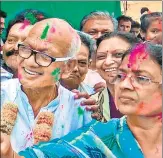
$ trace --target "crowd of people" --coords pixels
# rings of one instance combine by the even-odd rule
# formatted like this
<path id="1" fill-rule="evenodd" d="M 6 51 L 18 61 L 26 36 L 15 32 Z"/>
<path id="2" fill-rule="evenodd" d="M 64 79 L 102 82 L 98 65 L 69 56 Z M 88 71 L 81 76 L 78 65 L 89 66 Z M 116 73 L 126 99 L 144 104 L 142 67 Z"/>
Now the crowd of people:
<path id="1" fill-rule="evenodd" d="M 17 14 L 8 24 L 6 31 L 6 36 L 1 42 L 1 154 L 2 158 L 57 158 L 68 157 L 91 158 L 139 158 L 162 158 L 162 12 L 151 12 L 148 8 L 144 7 L 141 11 L 140 23 L 125 15 L 115 18 L 106 11 L 94 11 L 83 17 L 80 24 L 80 30 L 76 30 L 66 21 L 56 17 L 52 17 L 41 11 L 33 9 L 27 9 Z M 0 11 L 1 25 L 0 34 L 5 28 L 5 19 L 8 15 L 2 10 Z"/>

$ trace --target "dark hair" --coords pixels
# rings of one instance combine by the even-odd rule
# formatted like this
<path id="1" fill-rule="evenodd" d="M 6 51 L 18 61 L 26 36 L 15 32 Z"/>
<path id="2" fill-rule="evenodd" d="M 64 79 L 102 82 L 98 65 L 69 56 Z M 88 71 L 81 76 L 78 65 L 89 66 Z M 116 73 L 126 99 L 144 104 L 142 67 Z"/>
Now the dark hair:
<path id="1" fill-rule="evenodd" d="M 95 53 L 96 49 L 96 44 L 95 40 L 92 39 L 90 35 L 85 33 L 81 31 L 77 31 L 77 32 L 80 37 L 82 45 L 83 44 L 88 48 L 89 52 L 89 60 L 91 57 L 92 53 Z"/>
<path id="2" fill-rule="evenodd" d="M 97 19 L 97 17 L 100 19 L 106 19 L 111 20 L 114 26 L 114 31 L 116 31 L 118 26 L 117 20 L 108 13 L 110 12 L 104 11 L 93 11 L 91 12 L 83 17 L 83 18 L 80 23 L 80 30 L 82 31 L 85 24 L 89 19 Z"/>
<path id="3" fill-rule="evenodd" d="M 100 44 L 103 40 L 112 38 L 113 37 L 118 37 L 122 39 L 131 44 L 131 46 L 135 44 L 135 43 L 139 43 L 141 40 L 133 35 L 134 34 L 123 32 L 113 32 L 111 33 L 107 33 L 103 35 L 98 39 L 97 39 L 96 43 L 97 47 L 98 48 Z"/>
<path id="4" fill-rule="evenodd" d="M 1 10 L 0 11 L 0 17 L 6 18 L 7 17 L 7 13 Z"/>
<path id="5" fill-rule="evenodd" d="M 132 24 L 132 18 L 128 16 L 123 15 L 121 16 L 120 16 L 117 18 L 118 24 L 121 20 L 126 21 L 130 21 Z"/>
<path id="6" fill-rule="evenodd" d="M 140 18 L 141 24 L 141 30 L 144 32 L 146 32 L 152 22 L 156 20 L 162 20 L 162 13 L 160 12 L 153 12 L 149 14 L 145 14 Z"/>
<path id="7" fill-rule="evenodd" d="M 135 50 L 140 50 L 140 52 L 144 51 L 144 52 L 149 54 L 152 59 L 154 59 L 154 61 L 156 61 L 160 66 L 162 69 L 162 45 L 154 44 L 150 42 L 140 42 L 140 43 L 133 45 L 130 50 L 129 50 L 123 55 L 122 60 L 128 55 L 132 53 L 133 51 L 133 54 Z M 146 56 L 144 54 L 144 57 L 142 55 L 142 59 Z"/>
<path id="8" fill-rule="evenodd" d="M 140 13 L 142 14 L 147 11 L 148 13 L 149 9 L 147 7 L 143 7 L 142 9 L 141 7 Z"/>
<path id="9" fill-rule="evenodd" d="M 29 20 L 31 24 L 32 25 L 39 21 L 43 20 L 49 17 L 47 14 L 42 12 L 38 10 L 32 9 L 28 9 L 24 10 L 16 15 L 14 19 L 10 21 L 6 30 L 6 39 L 7 39 L 8 34 L 12 26 L 16 24 L 17 23 L 23 23 L 25 19 Z M 32 20 L 30 21 L 30 16 Z"/>
<path id="10" fill-rule="evenodd" d="M 132 21 L 131 29 L 132 28 L 140 28 L 140 26 L 139 22 L 135 21 Z"/>

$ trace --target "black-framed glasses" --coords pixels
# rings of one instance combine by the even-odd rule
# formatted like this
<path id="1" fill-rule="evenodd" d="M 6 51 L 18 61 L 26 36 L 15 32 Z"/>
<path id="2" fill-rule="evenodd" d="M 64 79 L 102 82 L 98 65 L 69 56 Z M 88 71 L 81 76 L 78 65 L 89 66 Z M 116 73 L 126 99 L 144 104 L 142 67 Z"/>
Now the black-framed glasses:
<path id="1" fill-rule="evenodd" d="M 34 56 L 35 61 L 39 66 L 48 67 L 52 62 L 63 61 L 67 61 L 71 59 L 72 58 L 74 57 L 55 58 L 50 56 L 45 53 L 35 50 L 34 50 L 29 47 L 22 44 L 18 44 L 18 50 L 19 56 L 25 59 L 27 59 L 31 57 L 33 54 Z"/>

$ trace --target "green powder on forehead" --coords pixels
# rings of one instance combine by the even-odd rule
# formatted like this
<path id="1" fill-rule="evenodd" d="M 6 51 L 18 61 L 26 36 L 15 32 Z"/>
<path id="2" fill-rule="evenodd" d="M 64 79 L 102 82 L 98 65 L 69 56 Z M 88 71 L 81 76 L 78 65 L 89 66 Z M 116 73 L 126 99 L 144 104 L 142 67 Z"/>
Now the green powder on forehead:
<path id="1" fill-rule="evenodd" d="M 41 39 L 45 39 L 47 36 L 48 31 L 50 26 L 49 25 L 48 23 L 42 33 L 41 38 Z"/>

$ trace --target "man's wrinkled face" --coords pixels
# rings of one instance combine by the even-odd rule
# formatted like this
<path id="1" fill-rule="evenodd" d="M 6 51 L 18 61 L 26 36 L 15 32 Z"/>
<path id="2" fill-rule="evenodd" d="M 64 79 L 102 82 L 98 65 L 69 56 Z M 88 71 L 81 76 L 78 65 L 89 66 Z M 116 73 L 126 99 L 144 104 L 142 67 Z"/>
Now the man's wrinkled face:
<path id="1" fill-rule="evenodd" d="M 7 39 L 3 47 L 3 57 L 5 61 L 6 64 L 14 71 L 16 71 L 18 67 L 17 59 L 18 51 L 18 44 L 23 42 L 26 38 L 27 37 L 30 30 L 33 26 L 31 25 L 26 26 L 24 29 L 21 29 L 21 28 L 23 24 L 24 23 L 16 23 L 16 24 L 12 26 L 7 37 Z"/>
<path id="2" fill-rule="evenodd" d="M 5 18 L 1 17 L 0 18 L 0 35 L 1 35 L 5 27 Z"/>
<path id="3" fill-rule="evenodd" d="M 118 31 L 126 32 L 130 32 L 131 28 L 131 22 L 129 21 L 120 20 L 118 26 Z"/>
<path id="4" fill-rule="evenodd" d="M 103 40 L 100 44 L 97 50 L 96 59 L 96 66 L 98 71 L 101 76 L 107 83 L 112 84 L 112 81 L 113 83 L 115 77 L 116 77 L 119 65 L 120 65 L 123 54 L 129 49 L 130 45 L 129 43 L 118 37 L 111 37 L 111 38 Z"/>
<path id="5" fill-rule="evenodd" d="M 72 28 L 67 24 L 66 24 L 60 20 L 55 20 L 51 19 L 47 19 L 37 23 L 34 25 L 25 41 L 23 42 L 23 46 L 24 45 L 30 49 L 37 51 L 37 54 L 33 54 L 27 58 L 26 59 L 22 57 L 18 56 L 18 74 L 20 81 L 23 86 L 23 87 L 35 89 L 40 88 L 51 86 L 52 86 L 59 80 L 60 76 L 60 70 L 61 72 L 63 65 L 64 67 L 64 62 L 62 61 L 57 61 L 51 62 L 51 63 L 48 67 L 42 66 L 43 62 L 45 62 L 50 61 L 45 57 L 39 55 L 42 54 L 42 53 L 51 57 L 56 58 L 61 58 L 66 57 L 70 47 L 73 37 L 78 34 L 74 32 L 73 32 Z M 39 61 L 39 64 L 35 61 Z"/>
<path id="6" fill-rule="evenodd" d="M 88 66 L 89 52 L 88 47 L 83 44 L 82 43 L 80 50 L 76 55 L 75 57 L 76 63 L 72 69 L 72 71 L 64 72 L 63 71 L 62 78 L 61 76 L 63 82 L 68 85 L 64 85 L 65 87 L 67 86 L 73 89 L 77 88 L 85 78 L 86 75 L 88 71 Z"/>
<path id="7" fill-rule="evenodd" d="M 131 28 L 131 31 L 129 31 L 137 37 L 138 36 L 140 32 L 140 28 Z"/>
<path id="8" fill-rule="evenodd" d="M 156 37 L 161 36 L 162 38 L 162 20 L 160 19 L 161 20 L 156 20 L 152 21 L 147 30 L 145 34 L 145 40 L 150 41 L 154 40 L 154 38 L 158 38 Z"/>
<path id="9" fill-rule="evenodd" d="M 105 33 L 112 32 L 114 31 L 114 26 L 112 21 L 108 19 L 100 19 L 100 16 L 99 19 L 91 19 L 87 20 L 83 27 L 82 31 L 87 33 L 92 36 L 93 39 L 97 39 L 98 38 Z"/>
<path id="10" fill-rule="evenodd" d="M 118 77 L 119 83 L 118 81 L 115 85 L 115 101 L 121 113 L 128 115 L 133 115 L 152 116 L 159 115 L 162 111 L 162 90 L 161 86 L 162 80 L 161 69 L 159 65 L 148 55 L 143 55 L 143 53 L 140 57 L 136 56 L 135 57 L 130 55 L 126 56 L 122 62 L 122 63 L 119 68 Z M 134 63 L 131 66 L 131 58 Z"/>

